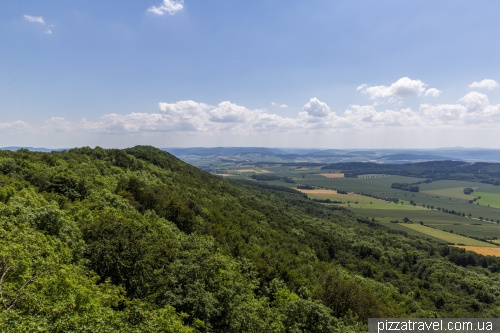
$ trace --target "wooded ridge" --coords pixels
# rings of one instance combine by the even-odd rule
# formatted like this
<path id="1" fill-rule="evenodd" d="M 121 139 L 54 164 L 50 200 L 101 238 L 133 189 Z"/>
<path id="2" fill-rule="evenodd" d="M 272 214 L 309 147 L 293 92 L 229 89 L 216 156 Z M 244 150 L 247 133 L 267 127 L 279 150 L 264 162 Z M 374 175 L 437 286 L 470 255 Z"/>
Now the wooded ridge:
<path id="1" fill-rule="evenodd" d="M 138 146 L 128 149 L 76 148 L 61 152 L 0 151 L 0 330 L 16 332 L 52 331 L 77 332 L 365 332 L 369 317 L 496 317 L 500 315 L 500 259 L 480 255 L 388 229 L 369 219 L 357 216 L 347 210 L 314 202 L 295 190 L 224 179 L 202 171 L 181 161 L 168 153 L 149 146 Z M 496 179 L 494 167 L 484 166 L 489 179 Z"/>

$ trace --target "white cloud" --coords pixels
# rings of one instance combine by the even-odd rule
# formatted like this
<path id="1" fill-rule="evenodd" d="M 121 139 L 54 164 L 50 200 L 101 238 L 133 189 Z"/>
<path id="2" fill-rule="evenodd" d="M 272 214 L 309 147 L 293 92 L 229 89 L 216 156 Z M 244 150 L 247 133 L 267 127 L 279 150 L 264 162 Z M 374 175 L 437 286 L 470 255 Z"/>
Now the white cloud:
<path id="1" fill-rule="evenodd" d="M 48 29 L 43 33 L 48 34 L 52 34 L 52 31 L 49 29 Z"/>
<path id="2" fill-rule="evenodd" d="M 477 112 L 485 109 L 489 104 L 489 100 L 487 96 L 487 95 L 476 92 L 470 92 L 458 101 L 459 102 L 466 104 L 466 108 L 467 112 Z"/>
<path id="3" fill-rule="evenodd" d="M 163 0 L 163 3 L 159 6 L 158 7 L 154 6 L 150 7 L 147 11 L 159 15 L 163 15 L 166 13 L 170 14 L 168 15 L 173 15 L 183 9 L 183 6 L 184 0 Z"/>
<path id="4" fill-rule="evenodd" d="M 390 126 L 413 127 L 420 126 L 422 122 L 420 116 L 409 108 L 398 111 L 393 110 L 377 111 L 374 105 L 367 105 L 363 106 L 359 105 L 351 105 L 349 109 L 344 112 L 344 122 L 350 124 L 355 127 L 362 128 L 371 128 L 379 126 Z"/>
<path id="5" fill-rule="evenodd" d="M 264 113 L 260 113 L 252 120 L 251 129 L 258 132 L 270 132 L 285 131 L 297 129 L 298 125 L 296 119 L 289 118 L 285 118 L 275 114 Z"/>
<path id="6" fill-rule="evenodd" d="M 304 105 L 303 109 L 309 116 L 316 117 L 325 117 L 329 115 L 330 113 L 330 109 L 327 105 L 326 103 L 319 101 L 316 97 L 312 97 L 308 103 Z"/>
<path id="7" fill-rule="evenodd" d="M 27 15 L 23 15 L 24 19 L 30 22 L 36 23 L 45 24 L 45 23 L 42 17 L 38 17 Z"/>
<path id="8" fill-rule="evenodd" d="M 189 100 L 172 103 L 159 102 L 157 112 L 121 114 L 116 113 L 106 114 L 98 121 L 92 122 L 85 119 L 75 122 L 59 117 L 50 118 L 41 129 L 45 132 L 49 131 L 73 133 L 122 134 L 171 133 L 186 132 L 190 135 L 196 133 L 204 133 L 204 135 L 231 134 L 240 136 L 261 133 L 283 132 L 292 134 L 325 133 L 372 130 L 387 130 L 416 131 L 424 129 L 483 127 L 495 128 L 500 122 L 500 105 L 491 105 L 487 95 L 472 91 L 455 103 L 449 104 L 421 104 L 419 109 L 414 111 L 410 108 L 380 110 L 382 105 L 375 103 L 371 105 L 352 105 L 341 114 L 331 111 L 327 104 L 313 97 L 296 116 L 285 117 L 262 110 L 254 110 L 226 101 L 214 106 Z M 25 130 L 31 127 L 22 121 L 8 123 L 0 123 L 0 132 Z"/>
<path id="9" fill-rule="evenodd" d="M 278 105 L 277 103 L 273 102 L 270 104 L 274 107 L 278 107 L 277 106 L 280 108 L 288 108 L 288 105 L 284 104 L 282 104 Z"/>
<path id="10" fill-rule="evenodd" d="M 444 125 L 462 126 L 477 125 L 491 125 L 495 124 L 495 118 L 500 116 L 500 105 L 490 105 L 488 97 L 484 94 L 476 92 L 470 92 L 462 98 L 458 100 L 459 104 L 441 104 L 437 105 L 423 104 L 420 106 L 420 110 L 429 127 Z"/>
<path id="11" fill-rule="evenodd" d="M 78 126 L 74 122 L 64 119 L 66 118 L 60 117 L 51 117 L 50 119 L 45 122 L 45 126 L 41 127 L 44 129 L 51 129 L 57 132 L 67 132 L 75 130 Z"/>
<path id="12" fill-rule="evenodd" d="M 424 93 L 427 85 L 420 80 L 413 80 L 405 76 L 389 86 L 376 86 L 368 87 L 365 83 L 357 88 L 358 92 L 360 90 L 364 93 L 369 94 L 371 99 L 383 98 L 387 97 L 406 98 L 415 96 L 419 96 Z"/>
<path id="13" fill-rule="evenodd" d="M 232 103 L 228 101 L 224 101 L 219 104 L 218 107 L 210 111 L 210 121 L 215 122 L 243 122 L 250 116 L 252 112 L 246 108 Z"/>
<path id="14" fill-rule="evenodd" d="M 441 104 L 437 105 L 425 104 L 420 105 L 420 110 L 424 118 L 428 124 L 436 125 L 454 123 L 460 121 L 463 115 L 466 111 L 464 106 L 457 104 Z"/>
<path id="15" fill-rule="evenodd" d="M 0 131 L 20 131 L 25 130 L 32 129 L 32 126 L 27 123 L 20 120 L 4 123 L 0 123 Z"/>
<path id="16" fill-rule="evenodd" d="M 164 103 L 159 103 L 159 110 L 164 113 L 157 121 L 157 122 L 162 124 L 162 127 L 169 131 L 177 128 L 181 130 L 203 130 L 208 119 L 207 111 L 213 107 L 203 103 L 198 103 L 191 100 L 181 101 L 172 104 Z"/>
<path id="17" fill-rule="evenodd" d="M 425 96 L 436 97 L 438 97 L 441 93 L 441 91 L 435 88 L 430 88 L 425 92 Z"/>
<path id="18" fill-rule="evenodd" d="M 500 87 L 500 86 L 495 80 L 489 79 L 485 79 L 479 82 L 474 82 L 468 86 L 471 88 L 485 88 L 489 90 L 492 90 L 496 88 Z"/>

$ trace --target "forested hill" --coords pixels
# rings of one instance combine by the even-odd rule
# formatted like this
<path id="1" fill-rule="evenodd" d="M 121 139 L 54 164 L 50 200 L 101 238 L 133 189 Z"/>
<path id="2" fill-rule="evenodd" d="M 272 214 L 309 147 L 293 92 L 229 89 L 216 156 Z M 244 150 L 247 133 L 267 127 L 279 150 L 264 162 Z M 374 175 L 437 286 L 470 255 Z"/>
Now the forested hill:
<path id="1" fill-rule="evenodd" d="M 356 217 L 348 211 L 318 204 L 293 191 L 226 180 L 201 171 L 153 147 L 140 146 L 124 150 L 79 148 L 63 152 L 42 153 L 25 151 L 0 151 L 0 331 L 25 332 L 43 331 L 76 332 L 364 332 L 369 317 L 495 317 L 500 316 L 500 260 L 392 232 L 367 219 Z"/>
<path id="2" fill-rule="evenodd" d="M 356 162 L 344 163 L 337 163 L 326 165 L 321 169 L 340 170 L 348 175 L 355 176 L 366 174 L 383 174 L 407 176 L 420 177 L 435 180 L 443 179 L 458 180 L 476 181 L 489 184 L 500 185 L 500 163 L 492 163 L 480 162 L 472 163 L 457 161 L 431 161 L 426 162 L 407 164 L 384 164 Z"/>

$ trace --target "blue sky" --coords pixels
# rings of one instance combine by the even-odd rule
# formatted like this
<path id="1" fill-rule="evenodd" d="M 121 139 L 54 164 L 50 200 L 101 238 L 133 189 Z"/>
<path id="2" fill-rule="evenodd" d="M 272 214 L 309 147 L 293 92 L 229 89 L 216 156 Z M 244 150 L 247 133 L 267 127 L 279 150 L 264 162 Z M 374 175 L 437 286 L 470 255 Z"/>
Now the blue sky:
<path id="1" fill-rule="evenodd" d="M 352 148 L 500 147 L 500 75 L 498 1 L 383 1 L 215 0 L 79 1 L 20 1 L 2 1 L 0 15 L 0 145 L 63 147 L 82 146 L 125 147 L 144 143 L 160 147 L 205 146 L 258 146 Z"/>

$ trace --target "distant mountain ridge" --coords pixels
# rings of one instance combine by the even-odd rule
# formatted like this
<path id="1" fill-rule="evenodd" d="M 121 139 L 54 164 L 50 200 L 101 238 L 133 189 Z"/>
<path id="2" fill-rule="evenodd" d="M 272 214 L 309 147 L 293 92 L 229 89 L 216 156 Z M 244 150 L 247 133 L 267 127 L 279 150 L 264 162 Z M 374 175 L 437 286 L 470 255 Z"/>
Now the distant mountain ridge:
<path id="1" fill-rule="evenodd" d="M 60 151 L 69 150 L 69 148 L 55 148 L 53 149 L 41 147 L 30 147 L 14 146 L 10 146 L 8 147 L 4 147 L 0 148 L 0 150 L 5 150 L 16 151 L 20 149 L 27 149 L 31 151 L 38 152 L 43 152 Z"/>
<path id="2" fill-rule="evenodd" d="M 474 162 L 500 162 L 500 149 L 472 148 L 461 148 L 417 149 L 335 149 L 289 148 L 244 147 L 194 147 L 190 148 L 159 148 L 186 161 L 190 161 L 194 158 L 232 158 L 238 160 L 252 162 L 264 162 L 292 163 L 305 161 L 319 163 L 358 162 L 372 162 L 388 164 L 412 163 L 439 160 L 448 160 Z M 22 148 L 39 152 L 64 151 L 70 148 L 21 147 L 23 146 L 8 146 L 0 149 L 16 151 Z"/>

